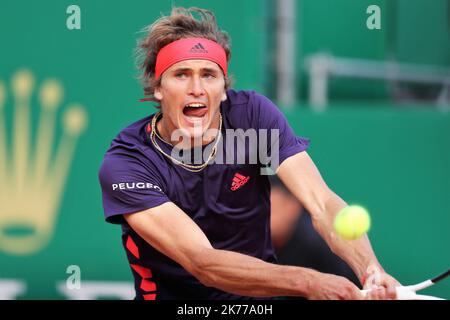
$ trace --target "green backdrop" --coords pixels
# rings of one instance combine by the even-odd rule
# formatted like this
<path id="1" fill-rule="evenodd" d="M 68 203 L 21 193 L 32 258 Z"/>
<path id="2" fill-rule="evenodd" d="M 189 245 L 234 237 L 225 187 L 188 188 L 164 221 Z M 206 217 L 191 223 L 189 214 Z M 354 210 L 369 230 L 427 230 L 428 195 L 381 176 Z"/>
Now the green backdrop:
<path id="1" fill-rule="evenodd" d="M 304 110 L 287 115 L 290 122 L 299 134 L 309 137 L 312 143 L 309 152 L 329 186 L 347 202 L 364 204 L 370 211 L 372 216 L 372 227 L 369 236 L 382 264 L 404 284 L 411 284 L 444 271 L 450 264 L 450 234 L 448 230 L 450 223 L 450 114 L 443 114 L 437 111 L 416 109 L 408 112 L 395 110 L 394 106 L 380 105 L 374 109 L 361 106 L 353 108 L 341 108 L 322 114 L 318 114 Z M 424 292 L 450 298 L 450 285 L 446 282 Z"/>
<path id="2" fill-rule="evenodd" d="M 229 32 L 233 40 L 233 56 L 230 68 L 236 79 L 236 88 L 268 92 L 271 84 L 269 39 L 274 27 L 266 22 L 273 18 L 270 1 L 249 0 L 243 1 L 145 1 L 141 0 L 114 2 L 104 0 L 46 1 L 2 0 L 0 4 L 0 78 L 6 89 L 6 101 L 3 110 L 8 134 L 12 129 L 16 105 L 11 86 L 11 79 L 18 69 L 27 68 L 35 76 L 35 89 L 31 97 L 32 147 L 39 117 L 39 88 L 47 78 L 57 78 L 64 86 L 64 97 L 57 111 L 56 141 L 50 147 L 56 153 L 63 128 L 59 124 L 69 103 L 76 102 L 84 106 L 88 117 L 88 128 L 79 138 L 55 220 L 50 242 L 42 250 L 22 256 L 0 251 L 0 280 L 17 279 L 26 282 L 26 293 L 17 298 L 64 298 L 56 288 L 57 282 L 65 281 L 67 265 L 79 265 L 82 280 L 131 281 L 131 276 L 120 241 L 120 228 L 104 223 L 97 174 L 103 155 L 111 140 L 122 127 L 154 111 L 150 105 L 137 102 L 142 95 L 133 61 L 133 49 L 139 36 L 137 32 L 160 15 L 169 11 L 171 4 L 205 7 L 215 11 L 221 27 Z M 405 283 L 420 281 L 450 265 L 449 252 L 450 237 L 448 231 L 450 212 L 450 116 L 431 110 L 399 110 L 387 105 L 368 109 L 363 105 L 357 105 L 350 109 L 340 108 L 320 115 L 309 112 L 303 105 L 287 116 L 297 132 L 312 139 L 311 154 L 331 187 L 347 201 L 365 204 L 372 211 L 374 224 L 370 236 L 380 259 L 388 270 Z M 323 19 L 322 27 L 336 19 L 323 17 L 333 13 L 335 18 L 340 16 L 336 10 L 352 7 L 346 0 L 330 11 L 320 9 L 325 7 L 324 1 L 303 1 L 305 9 L 311 13 L 304 21 L 303 32 L 320 35 L 321 28 L 315 25 Z M 76 3 L 81 9 L 81 30 L 67 30 L 66 25 L 66 7 Z M 363 39 L 366 33 L 349 21 L 334 38 L 336 45 L 351 48 L 352 41 L 342 44 L 338 41 L 347 33 Z M 383 58 L 384 31 L 374 35 L 372 49 L 354 51 L 356 56 L 374 55 Z M 449 284 L 441 284 L 427 292 L 450 298 Z M 7 153 L 1 157 L 10 157 L 14 141 L 7 135 Z M 312 42 L 306 42 L 304 50 L 311 53 L 317 46 Z M 10 214 L 1 210 L 6 206 L 0 203 L 0 216 Z M 348 20 L 356 19 L 355 11 L 351 11 Z"/>

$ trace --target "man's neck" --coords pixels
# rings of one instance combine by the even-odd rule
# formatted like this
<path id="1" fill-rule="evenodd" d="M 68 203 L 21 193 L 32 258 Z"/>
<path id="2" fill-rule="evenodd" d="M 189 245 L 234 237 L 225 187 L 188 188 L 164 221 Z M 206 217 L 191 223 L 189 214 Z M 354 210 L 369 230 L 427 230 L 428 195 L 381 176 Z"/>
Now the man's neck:
<path id="1" fill-rule="evenodd" d="M 163 115 L 160 120 L 156 124 L 156 129 L 162 139 L 173 146 L 180 145 L 180 143 L 183 143 L 183 138 L 181 137 L 177 140 L 172 140 L 172 133 L 177 129 L 167 123 Z M 211 142 L 216 138 L 217 134 L 212 135 L 210 134 L 203 134 L 202 138 L 192 138 L 187 148 L 198 147 L 209 144 Z M 220 124 L 220 116 L 218 112 L 209 129 L 218 129 Z"/>

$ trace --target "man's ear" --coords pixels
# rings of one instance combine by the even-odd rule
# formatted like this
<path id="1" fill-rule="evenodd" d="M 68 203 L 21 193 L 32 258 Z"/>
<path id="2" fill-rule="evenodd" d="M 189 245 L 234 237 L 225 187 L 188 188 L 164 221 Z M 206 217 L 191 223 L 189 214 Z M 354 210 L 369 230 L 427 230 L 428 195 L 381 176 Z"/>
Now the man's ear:
<path id="1" fill-rule="evenodd" d="M 156 87 L 154 91 L 154 96 L 157 100 L 161 100 L 163 99 L 163 95 L 161 91 L 160 87 Z"/>
<path id="2" fill-rule="evenodd" d="M 227 100 L 227 97 L 226 90 L 224 90 L 222 96 L 221 100 L 222 102 Z"/>

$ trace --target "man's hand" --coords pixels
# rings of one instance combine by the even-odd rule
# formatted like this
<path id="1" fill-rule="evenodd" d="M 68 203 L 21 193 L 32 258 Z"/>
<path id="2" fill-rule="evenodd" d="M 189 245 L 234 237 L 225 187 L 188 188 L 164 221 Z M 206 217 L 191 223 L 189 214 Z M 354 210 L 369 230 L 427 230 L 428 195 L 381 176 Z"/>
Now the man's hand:
<path id="1" fill-rule="evenodd" d="M 365 298 L 357 286 L 347 279 L 343 277 L 325 273 L 317 273 L 310 285 L 308 292 L 307 298 L 311 300 L 361 300 Z"/>
<path id="2" fill-rule="evenodd" d="M 375 266 L 370 266 L 368 267 L 363 287 L 364 290 L 369 290 L 365 298 L 372 300 L 394 300 L 397 298 L 396 291 L 396 287 L 401 286 L 399 282 L 391 276 L 383 271 L 379 268 Z"/>

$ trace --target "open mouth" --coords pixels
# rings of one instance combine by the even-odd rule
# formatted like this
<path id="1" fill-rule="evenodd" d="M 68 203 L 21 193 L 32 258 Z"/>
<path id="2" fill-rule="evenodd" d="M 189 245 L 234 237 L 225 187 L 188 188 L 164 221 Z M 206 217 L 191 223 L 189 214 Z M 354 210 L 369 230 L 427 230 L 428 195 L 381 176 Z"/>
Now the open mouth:
<path id="1" fill-rule="evenodd" d="M 199 120 L 203 118 L 206 114 L 208 110 L 207 106 L 205 104 L 199 103 L 190 103 L 185 106 L 183 110 L 183 114 L 189 118 L 191 120 Z"/>

